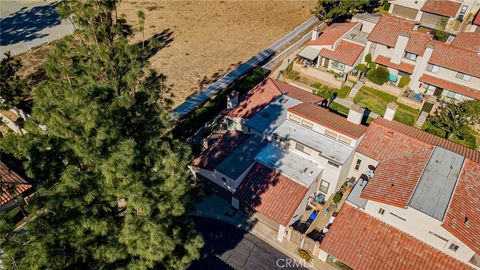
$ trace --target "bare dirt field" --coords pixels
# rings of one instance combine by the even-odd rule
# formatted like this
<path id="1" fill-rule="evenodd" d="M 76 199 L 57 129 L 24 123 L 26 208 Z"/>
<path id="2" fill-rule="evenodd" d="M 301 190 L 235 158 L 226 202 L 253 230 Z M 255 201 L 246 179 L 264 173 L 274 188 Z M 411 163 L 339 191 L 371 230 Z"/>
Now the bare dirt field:
<path id="1" fill-rule="evenodd" d="M 127 14 L 127 20 L 134 26 L 137 21 L 136 14 L 137 10 L 143 10 L 146 16 L 145 27 L 145 39 L 149 38 L 156 34 L 161 34 L 166 40 L 166 46 L 150 59 L 153 66 L 157 71 L 167 75 L 168 81 L 172 86 L 176 105 L 180 103 L 193 93 L 208 86 L 211 82 L 260 51 L 266 48 L 313 15 L 309 13 L 317 1 L 274 1 L 270 0 L 242 1 L 142 1 L 128 0 L 121 3 L 121 12 Z M 141 34 L 136 34 L 135 41 L 141 40 Z"/>
<path id="2" fill-rule="evenodd" d="M 274 0 L 237 1 L 201 0 L 182 1 L 172 0 L 165 1 L 145 0 L 123 0 L 120 6 L 120 13 L 124 13 L 136 33 L 132 42 L 139 42 L 142 38 L 137 21 L 137 11 L 142 10 L 145 14 L 145 39 L 148 40 L 154 36 L 165 41 L 165 47 L 150 58 L 153 67 L 160 73 L 166 74 L 174 96 L 175 105 L 179 104 L 192 94 L 208 85 L 241 63 L 269 46 L 312 16 L 310 12 L 317 0 L 280 1 Z M 46 44 L 20 56 L 24 66 L 21 72 L 26 76 L 33 75 L 42 71 L 38 68 L 44 63 L 44 56 L 54 44 Z"/>

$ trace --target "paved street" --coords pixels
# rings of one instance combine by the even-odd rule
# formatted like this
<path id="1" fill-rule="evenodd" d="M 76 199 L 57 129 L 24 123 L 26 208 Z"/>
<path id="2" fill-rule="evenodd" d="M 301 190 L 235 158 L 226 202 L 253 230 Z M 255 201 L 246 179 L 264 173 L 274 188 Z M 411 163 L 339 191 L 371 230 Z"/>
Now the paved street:
<path id="1" fill-rule="evenodd" d="M 205 245 L 201 251 L 202 255 L 201 259 L 195 262 L 186 269 L 190 270 L 203 269 L 262 269 L 304 269 L 306 268 L 296 267 L 291 264 L 290 267 L 287 265 L 289 258 L 285 255 L 253 235 L 242 230 L 232 225 L 208 218 L 198 217 L 194 217 L 197 229 L 204 236 Z"/>

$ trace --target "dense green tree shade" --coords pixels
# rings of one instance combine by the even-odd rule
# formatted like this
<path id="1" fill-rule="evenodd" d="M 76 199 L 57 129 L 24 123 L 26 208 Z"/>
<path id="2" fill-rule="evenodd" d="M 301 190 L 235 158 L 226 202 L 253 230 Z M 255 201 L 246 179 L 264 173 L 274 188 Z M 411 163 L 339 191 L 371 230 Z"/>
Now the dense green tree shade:
<path id="1" fill-rule="evenodd" d="M 1 140 L 2 148 L 24 159 L 27 174 L 38 182 L 36 196 L 31 200 L 36 212 L 23 229 L 26 233 L 0 231 L 5 236 L 1 248 L 5 253 L 3 260 L 7 269 L 182 269 L 198 256 L 203 241 L 184 217 L 191 204 L 188 165 L 190 158 L 190 149 L 182 143 L 168 136 L 169 123 L 166 119 L 169 111 L 168 92 L 163 78 L 151 70 L 146 60 L 150 43 L 145 50 L 128 42 L 131 32 L 123 17 L 116 13 L 117 1 L 87 1 L 68 1 L 61 5 L 59 10 L 63 16 L 69 16 L 76 28 L 75 34 L 60 42 L 50 54 L 45 67 L 49 79 L 35 92 L 32 117 L 27 123 L 31 132 L 23 136 L 9 135 Z"/>
<path id="2" fill-rule="evenodd" d="M 470 126 L 477 124 L 480 124 L 480 100 L 470 100 L 457 103 L 451 103 L 446 105 L 439 109 L 435 116 L 429 118 L 429 121 L 432 125 L 445 131 L 445 138 L 451 139 L 455 135 L 458 137 L 464 137 L 469 131 Z"/>
<path id="3" fill-rule="evenodd" d="M 4 58 L 0 62 L 0 97 L 1 95 L 0 109 L 10 109 L 19 105 L 20 102 L 25 98 L 28 91 L 27 83 L 17 74 L 18 70 L 22 67 L 22 65 L 19 59 L 15 59 L 11 56 L 10 52 L 6 52 Z"/>
<path id="4" fill-rule="evenodd" d="M 350 17 L 360 12 L 365 12 L 366 8 L 369 4 L 371 0 L 319 0 L 313 12 L 318 16 L 328 19 L 335 18 L 341 18 Z"/>

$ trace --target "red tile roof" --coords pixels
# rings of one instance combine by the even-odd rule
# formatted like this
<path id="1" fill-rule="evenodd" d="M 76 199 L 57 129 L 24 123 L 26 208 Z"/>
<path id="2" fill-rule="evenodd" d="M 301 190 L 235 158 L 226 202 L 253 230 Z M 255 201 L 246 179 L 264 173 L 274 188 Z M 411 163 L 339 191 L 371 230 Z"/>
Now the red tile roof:
<path id="1" fill-rule="evenodd" d="M 422 270 L 426 269 L 449 270 L 470 269 L 472 268 L 415 238 L 385 223 L 346 203 L 342 208 L 322 242 L 320 248 L 348 265 L 356 270 L 369 270 L 373 269 L 378 270 Z"/>
<path id="2" fill-rule="evenodd" d="M 335 23 L 326 28 L 316 40 L 312 40 L 306 43 L 306 46 L 313 46 L 332 45 L 339 39 L 341 38 L 357 24 L 356 22 L 348 22 L 346 23 Z"/>
<path id="3" fill-rule="evenodd" d="M 226 115 L 231 117 L 244 118 L 249 118 L 258 112 L 271 102 L 273 99 L 282 94 L 281 92 L 271 79 L 266 79 L 247 92 L 247 94 L 240 99 L 238 106 L 228 111 L 227 111 Z"/>
<path id="4" fill-rule="evenodd" d="M 408 32 L 409 36 L 409 39 L 406 46 L 405 51 L 418 55 L 423 55 L 424 52 L 427 45 L 430 40 L 432 40 L 433 36 L 429 34 L 411 30 L 411 31 Z"/>
<path id="5" fill-rule="evenodd" d="M 333 50 L 325 49 L 325 48 L 320 51 L 319 55 L 342 63 L 351 66 L 353 66 L 363 51 L 364 50 L 364 46 L 354 43 L 342 40 L 337 47 Z"/>
<path id="6" fill-rule="evenodd" d="M 480 26 L 480 9 L 477 13 L 475 18 L 472 23 L 475 25 Z"/>
<path id="7" fill-rule="evenodd" d="M 434 45 L 433 52 L 428 62 L 437 65 L 450 69 L 461 72 L 478 77 L 480 77 L 480 55 L 474 52 L 459 48 L 439 42 L 433 42 Z"/>
<path id="8" fill-rule="evenodd" d="M 239 187 L 234 194 L 235 198 L 251 207 L 256 211 L 261 213 L 282 225 L 287 225 L 294 214 L 297 208 L 304 198 L 308 190 L 305 186 L 259 163 L 255 163 Z"/>
<path id="9" fill-rule="evenodd" d="M 0 161 L 0 184 L 1 188 L 0 195 L 0 206 L 2 206 L 9 202 L 17 196 L 23 193 L 32 187 L 32 185 L 26 181 L 20 176 L 16 173 L 8 168 L 7 165 Z"/>
<path id="10" fill-rule="evenodd" d="M 403 32 L 407 32 L 412 29 L 415 24 L 415 22 L 405 19 L 393 16 L 383 15 L 372 30 L 368 37 L 368 40 L 385 45 L 391 47 L 395 47 L 396 42 L 399 35 Z"/>
<path id="11" fill-rule="evenodd" d="M 421 9 L 422 11 L 448 17 L 455 17 L 461 5 L 461 3 L 455 1 L 443 0 L 427 0 L 426 2 Z"/>
<path id="12" fill-rule="evenodd" d="M 441 225 L 454 235 L 478 254 L 480 254 L 480 210 L 479 212 L 480 198 L 479 194 L 480 186 L 480 164 L 468 159 L 465 162 L 463 171 L 460 176 L 458 182 L 443 224 Z M 468 218 L 468 222 L 464 223 L 466 218 Z"/>
<path id="13" fill-rule="evenodd" d="M 306 103 L 312 103 L 316 104 L 321 102 L 325 99 L 312 93 L 291 85 L 280 81 L 269 78 L 277 87 L 282 93 L 290 97 Z"/>
<path id="14" fill-rule="evenodd" d="M 192 166 L 193 166 L 209 170 L 213 170 L 229 155 L 247 139 L 248 139 L 250 135 L 239 132 L 234 131 L 230 131 L 225 134 L 219 139 L 211 146 L 207 149 L 201 152 L 192 162 Z"/>
<path id="15" fill-rule="evenodd" d="M 375 171 L 375 173 L 361 194 L 361 198 L 372 200 L 404 208 L 407 206 L 410 199 L 429 159 L 433 151 L 433 147 L 429 147 L 421 152 L 416 152 L 406 156 L 401 157 L 397 157 L 380 162 Z"/>
<path id="16" fill-rule="evenodd" d="M 454 40 L 452 41 L 451 45 L 457 47 L 472 51 L 473 52 L 477 53 L 480 48 L 480 32 L 460 32 L 462 33 L 458 33 Z"/>
<path id="17" fill-rule="evenodd" d="M 323 98 L 304 90 L 268 77 L 267 79 L 263 81 L 250 90 L 241 98 L 237 107 L 226 111 L 223 113 L 227 116 L 241 118 L 250 118 L 261 110 L 277 97 L 283 94 L 303 102 L 319 103 L 324 100 Z"/>
<path id="18" fill-rule="evenodd" d="M 366 126 L 354 124 L 343 117 L 333 113 L 326 109 L 316 105 L 309 103 L 303 103 L 290 108 L 287 110 L 292 113 L 321 125 L 348 136 L 354 138 L 359 138 L 366 132 L 367 128 Z"/>
<path id="19" fill-rule="evenodd" d="M 430 75 L 429 75 L 424 74 L 419 80 L 432 85 L 445 89 L 450 90 L 463 95 L 466 96 L 476 99 L 480 99 L 480 87 L 479 85 L 479 90 L 477 90 L 461 85 L 444 80 L 435 77 Z"/>
<path id="20" fill-rule="evenodd" d="M 406 155 L 419 152 L 427 147 L 435 146 L 439 146 L 446 149 L 464 156 L 476 162 L 480 163 L 480 152 L 467 147 L 431 134 L 424 131 L 397 121 L 390 121 L 378 116 L 370 125 L 364 137 L 358 147 L 357 151 L 378 161 Z"/>
<path id="21" fill-rule="evenodd" d="M 403 71 L 407 73 L 412 74 L 415 67 L 414 65 L 408 64 L 404 62 L 400 62 L 400 64 L 395 64 L 389 61 L 392 59 L 390 58 L 379 54 L 375 60 L 376 63 L 392 68 L 402 71 Z"/>

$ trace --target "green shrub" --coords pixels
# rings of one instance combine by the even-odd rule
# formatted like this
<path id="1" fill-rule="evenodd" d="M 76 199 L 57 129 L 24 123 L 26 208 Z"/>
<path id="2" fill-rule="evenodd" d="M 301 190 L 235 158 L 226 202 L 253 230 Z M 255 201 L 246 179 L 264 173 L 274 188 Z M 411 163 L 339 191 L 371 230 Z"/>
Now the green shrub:
<path id="1" fill-rule="evenodd" d="M 388 0 L 384 0 L 383 3 L 383 9 L 386 11 L 388 11 L 390 6 L 390 4 Z"/>
<path id="2" fill-rule="evenodd" d="M 291 70 L 291 71 L 287 73 L 287 78 L 291 80 L 298 80 L 300 77 L 300 72 L 293 70 Z"/>
<path id="3" fill-rule="evenodd" d="M 333 200 L 337 205 L 340 202 L 343 196 L 343 194 L 339 191 L 337 192 L 336 192 L 333 198 Z"/>
<path id="4" fill-rule="evenodd" d="M 410 78 L 407 74 L 407 76 L 402 76 L 398 84 L 398 87 L 403 88 L 404 86 L 408 85 L 409 81 L 410 83 Z"/>
<path id="5" fill-rule="evenodd" d="M 364 64 L 360 64 L 356 66 L 355 69 L 361 72 L 364 72 L 366 68 L 366 65 Z"/>
<path id="6" fill-rule="evenodd" d="M 387 69 L 383 67 L 377 67 L 379 68 L 369 70 L 369 72 L 367 72 L 367 78 L 373 82 L 377 84 L 381 85 L 385 83 L 389 80 L 389 73 Z"/>
<path id="7" fill-rule="evenodd" d="M 365 57 L 365 63 L 366 61 L 369 65 L 372 61 L 372 56 L 369 52 Z"/>
<path id="8" fill-rule="evenodd" d="M 370 62 L 368 66 L 369 66 L 369 70 L 375 70 L 377 66 L 375 62 Z"/>

